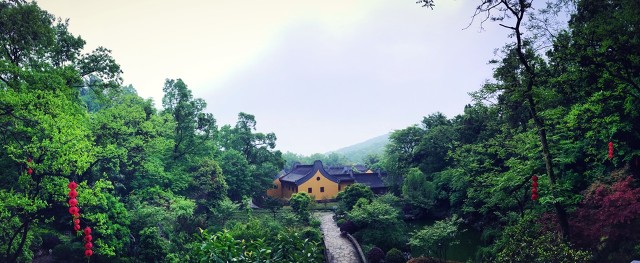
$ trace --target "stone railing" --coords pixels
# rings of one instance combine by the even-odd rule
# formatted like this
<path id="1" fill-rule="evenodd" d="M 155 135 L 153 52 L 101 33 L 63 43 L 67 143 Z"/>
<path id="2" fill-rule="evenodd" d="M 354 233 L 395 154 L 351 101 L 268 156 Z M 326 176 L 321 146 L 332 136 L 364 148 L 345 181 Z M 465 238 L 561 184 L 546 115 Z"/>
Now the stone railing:
<path id="1" fill-rule="evenodd" d="M 352 235 L 347 232 L 341 232 L 341 235 L 347 238 L 356 250 L 361 263 L 367 263 L 367 260 L 358 242 Z"/>

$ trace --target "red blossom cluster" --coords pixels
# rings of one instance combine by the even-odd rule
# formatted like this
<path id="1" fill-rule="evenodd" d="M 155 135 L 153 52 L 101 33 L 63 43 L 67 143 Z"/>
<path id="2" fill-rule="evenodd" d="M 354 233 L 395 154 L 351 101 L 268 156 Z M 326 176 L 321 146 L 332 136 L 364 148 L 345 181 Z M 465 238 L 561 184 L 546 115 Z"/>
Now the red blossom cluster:
<path id="1" fill-rule="evenodd" d="M 531 191 L 532 193 L 531 198 L 534 202 L 535 201 L 538 199 L 538 177 L 535 175 L 533 175 L 531 179 L 532 179 L 532 187 Z"/>

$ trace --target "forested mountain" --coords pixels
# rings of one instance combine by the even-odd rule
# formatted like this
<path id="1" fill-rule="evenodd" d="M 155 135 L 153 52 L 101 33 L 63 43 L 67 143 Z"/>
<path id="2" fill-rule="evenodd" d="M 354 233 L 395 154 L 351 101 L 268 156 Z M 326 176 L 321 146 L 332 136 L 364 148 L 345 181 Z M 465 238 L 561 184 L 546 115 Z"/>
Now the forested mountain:
<path id="1" fill-rule="evenodd" d="M 472 93 L 473 100 L 460 115 L 449 118 L 436 112 L 390 134 L 382 155 L 365 155 L 364 164 L 385 169 L 390 194 L 375 196 L 367 186 L 356 184 L 341 190 L 337 197 L 336 217 L 343 231 L 353 233 L 368 253 L 370 261 L 405 262 L 403 251 L 415 257 L 408 262 L 446 261 L 448 246 L 464 227 L 481 233 L 480 247 L 471 261 L 484 262 L 626 262 L 640 258 L 640 169 L 640 5 L 637 0 L 600 0 L 552 1 L 546 7 L 534 9 L 531 1 L 486 1 L 478 3 L 475 15 L 485 23 L 498 22 L 512 35 L 512 40 L 499 50 L 491 64 L 494 78 Z M 140 98 L 132 86 L 122 86 L 121 68 L 104 46 L 83 54 L 84 40 L 70 33 L 67 22 L 55 18 L 32 1 L 0 1 L 0 247 L 0 262 L 28 262 L 36 258 L 66 262 L 94 261 L 101 262 L 321 262 L 324 254 L 318 220 L 309 213 L 312 198 L 304 192 L 292 196 L 289 209 L 282 209 L 283 201 L 263 196 L 277 174 L 296 160 L 309 163 L 318 158 L 328 165 L 350 163 L 342 154 L 302 156 L 275 151 L 276 134 L 256 132 L 256 116 L 239 112 L 236 124 L 219 126 L 213 114 L 205 112 L 207 102 L 194 96 L 183 79 L 166 79 L 163 88 L 164 96 L 161 102 Z M 569 10 L 570 19 L 562 30 L 552 31 L 545 22 L 562 10 Z M 271 212 L 261 217 L 255 215 L 250 205 L 253 199 Z M 411 228 L 412 219 L 436 221 L 428 225 Z M 354 156 L 365 147 L 344 149 Z M 433 0 L 417 1 L 432 8 Z"/>
<path id="2" fill-rule="evenodd" d="M 389 134 L 385 134 L 362 142 L 333 151 L 331 151 L 345 156 L 352 163 L 364 163 L 365 159 L 368 155 L 381 156 L 384 152 L 385 147 L 389 141 Z"/>

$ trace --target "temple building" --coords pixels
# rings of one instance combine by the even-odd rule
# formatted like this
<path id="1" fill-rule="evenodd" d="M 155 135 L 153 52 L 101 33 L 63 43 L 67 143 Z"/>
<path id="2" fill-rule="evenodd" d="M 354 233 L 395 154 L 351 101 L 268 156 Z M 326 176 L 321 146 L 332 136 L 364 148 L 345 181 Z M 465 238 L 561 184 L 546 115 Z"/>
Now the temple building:
<path id="1" fill-rule="evenodd" d="M 316 201 L 335 199 L 338 193 L 343 190 L 349 185 L 355 183 L 363 184 L 371 188 L 374 193 L 379 194 L 385 193 L 387 189 L 383 181 L 384 175 L 380 171 L 374 172 L 361 165 L 353 166 L 338 166 L 325 168 L 320 160 L 316 160 L 312 165 L 304 165 L 298 164 L 294 166 L 292 170 L 287 173 L 282 172 L 274 179 L 273 188 L 267 191 L 267 195 L 280 198 L 289 199 L 293 193 L 305 192 L 314 197 Z"/>

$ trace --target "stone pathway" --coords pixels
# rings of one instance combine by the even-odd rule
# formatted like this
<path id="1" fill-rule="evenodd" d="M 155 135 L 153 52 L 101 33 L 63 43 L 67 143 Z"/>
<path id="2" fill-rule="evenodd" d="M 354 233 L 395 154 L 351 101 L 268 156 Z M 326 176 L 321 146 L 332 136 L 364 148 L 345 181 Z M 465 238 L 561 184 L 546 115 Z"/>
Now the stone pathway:
<path id="1" fill-rule="evenodd" d="M 327 263 L 359 263 L 357 253 L 348 239 L 341 236 L 340 231 L 333 219 L 333 213 L 329 212 L 319 212 L 315 214 L 321 220 L 321 229 L 324 234 L 325 241 L 325 245 L 328 251 L 327 256 L 328 254 Z"/>

